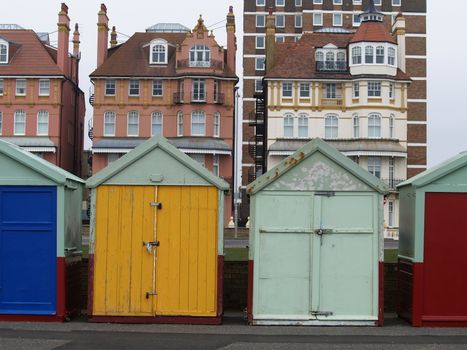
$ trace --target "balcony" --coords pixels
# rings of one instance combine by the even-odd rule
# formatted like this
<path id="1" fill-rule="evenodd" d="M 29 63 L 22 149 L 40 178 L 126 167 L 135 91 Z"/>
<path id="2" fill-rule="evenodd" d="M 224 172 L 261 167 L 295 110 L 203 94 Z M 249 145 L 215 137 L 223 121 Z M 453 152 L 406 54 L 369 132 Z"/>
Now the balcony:
<path id="1" fill-rule="evenodd" d="M 224 68 L 224 64 L 223 62 L 219 60 L 199 61 L 191 61 L 188 59 L 184 59 L 182 60 L 177 60 L 177 68 L 179 69 L 194 68 L 211 68 L 217 70 L 223 70 Z"/>
<path id="2" fill-rule="evenodd" d="M 397 185 L 398 185 L 406 180 L 403 179 L 381 179 L 383 182 L 387 184 L 392 191 L 397 191 Z"/>
<path id="3" fill-rule="evenodd" d="M 317 61 L 316 64 L 316 70 L 319 72 L 345 72 L 348 70 L 347 63 L 344 61 Z"/>
<path id="4" fill-rule="evenodd" d="M 320 106 L 331 107 L 340 107 L 343 105 L 343 101 L 341 96 L 337 95 L 335 97 L 331 98 L 322 98 L 320 104 L 322 105 Z"/>

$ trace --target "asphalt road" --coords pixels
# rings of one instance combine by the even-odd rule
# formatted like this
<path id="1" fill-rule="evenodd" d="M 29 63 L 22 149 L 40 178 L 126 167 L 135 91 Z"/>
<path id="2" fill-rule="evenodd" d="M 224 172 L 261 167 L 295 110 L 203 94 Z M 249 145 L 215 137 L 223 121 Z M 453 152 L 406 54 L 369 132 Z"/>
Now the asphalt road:
<path id="1" fill-rule="evenodd" d="M 249 349 L 254 350 L 332 350 L 336 349 L 351 350 L 383 349 L 392 350 L 467 350 L 467 329 L 453 328 L 413 328 L 399 320 L 390 320 L 384 328 L 373 327 L 253 327 L 244 325 L 242 321 L 230 319 L 222 326 L 144 325 L 89 324 L 84 322 L 73 322 L 62 324 L 0 323 L 0 350 L 13 350 L 23 349 L 40 350 L 63 349 L 110 349 L 114 350 L 125 349 L 181 349 L 208 350 L 212 349 L 235 350 Z"/>

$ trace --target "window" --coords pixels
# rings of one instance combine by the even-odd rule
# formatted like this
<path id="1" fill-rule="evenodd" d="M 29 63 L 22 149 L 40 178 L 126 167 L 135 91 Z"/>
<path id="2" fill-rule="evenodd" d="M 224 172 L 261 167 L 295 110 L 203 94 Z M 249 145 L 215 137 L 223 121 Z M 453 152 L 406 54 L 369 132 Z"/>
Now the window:
<path id="1" fill-rule="evenodd" d="M 191 134 L 194 136 L 205 136 L 205 113 L 202 111 L 193 111 L 191 117 Z"/>
<path id="2" fill-rule="evenodd" d="M 255 58 L 255 69 L 258 70 L 264 70 L 265 68 L 265 58 L 263 57 L 259 57 Z"/>
<path id="3" fill-rule="evenodd" d="M 313 0 L 313 4 L 323 4 L 323 0 Z"/>
<path id="4" fill-rule="evenodd" d="M 189 157 L 196 161 L 204 167 L 205 167 L 205 155 L 203 154 L 190 154 Z"/>
<path id="5" fill-rule="evenodd" d="M 394 225 L 394 203 L 393 201 L 389 201 L 388 204 L 388 225 L 389 227 L 393 227 Z"/>
<path id="6" fill-rule="evenodd" d="M 19 110 L 14 112 L 14 135 L 25 135 L 26 127 L 26 114 L 24 110 Z"/>
<path id="7" fill-rule="evenodd" d="M 334 139 L 338 137 L 338 120 L 337 116 L 333 115 L 329 115 L 325 117 L 325 138 L 328 139 Z"/>
<path id="8" fill-rule="evenodd" d="M 369 156 L 368 159 L 368 171 L 375 176 L 379 178 L 381 177 L 381 158 L 379 157 Z"/>
<path id="9" fill-rule="evenodd" d="M 216 137 L 220 137 L 220 114 L 219 112 L 215 112 L 213 116 L 213 136 Z"/>
<path id="10" fill-rule="evenodd" d="M 49 115 L 48 111 L 42 110 L 38 112 L 37 117 L 37 135 L 48 135 L 49 123 Z"/>
<path id="11" fill-rule="evenodd" d="M 265 0 L 256 0 L 256 6 L 265 6 Z"/>
<path id="12" fill-rule="evenodd" d="M 381 119 L 380 115 L 376 114 L 370 114 L 368 117 L 368 137 L 371 138 L 380 138 L 381 136 Z"/>
<path id="13" fill-rule="evenodd" d="M 342 14 L 340 13 L 334 13 L 333 16 L 333 26 L 341 26 L 343 25 L 342 20 Z"/>
<path id="14" fill-rule="evenodd" d="M 300 97 L 303 98 L 309 98 L 310 96 L 310 84 L 308 83 L 300 83 Z"/>
<path id="15" fill-rule="evenodd" d="M 193 79 L 192 96 L 192 101 L 197 102 L 201 102 L 205 101 L 205 80 L 203 79 Z"/>
<path id="16" fill-rule="evenodd" d="M 115 79 L 106 79 L 105 82 L 105 95 L 108 96 L 115 96 L 116 92 L 116 83 Z"/>
<path id="17" fill-rule="evenodd" d="M 293 115 L 291 114 L 286 114 L 283 121 L 284 124 L 283 125 L 284 136 L 285 138 L 289 138 L 293 137 L 294 121 Z"/>
<path id="18" fill-rule="evenodd" d="M 395 66 L 395 48 L 391 47 L 389 48 L 388 49 L 388 64 L 392 66 Z"/>
<path id="19" fill-rule="evenodd" d="M 163 96 L 163 81 L 159 79 L 155 80 L 153 80 L 152 89 L 152 95 L 155 96 Z"/>
<path id="20" fill-rule="evenodd" d="M 40 79 L 39 82 L 39 96 L 49 96 L 50 94 L 50 80 L 48 79 Z"/>
<path id="21" fill-rule="evenodd" d="M 184 100 L 184 81 L 182 78 L 179 82 L 179 94 L 180 102 L 183 102 Z"/>
<path id="22" fill-rule="evenodd" d="M 374 55 L 374 50 L 372 46 L 366 46 L 365 49 L 365 63 L 370 64 L 372 64 L 374 61 L 373 57 Z"/>
<path id="23" fill-rule="evenodd" d="M 285 6 L 285 0 L 276 0 L 276 6 Z"/>
<path id="24" fill-rule="evenodd" d="M 0 96 L 3 95 L 4 91 L 4 88 L 3 79 L 0 79 Z"/>
<path id="25" fill-rule="evenodd" d="M 0 113 L 0 135 L 2 135 L 3 120 L 2 116 L 3 117 L 1 110 Z"/>
<path id="26" fill-rule="evenodd" d="M 324 60 L 324 53 L 321 51 L 317 51 L 316 54 L 316 61 L 319 62 L 323 62 Z"/>
<path id="27" fill-rule="evenodd" d="M 353 82 L 353 98 L 358 98 L 360 97 L 359 88 L 359 82 L 355 82 L 354 84 Z"/>
<path id="28" fill-rule="evenodd" d="M 395 136 L 395 116 L 392 114 L 391 113 L 389 120 L 389 138 L 394 138 Z"/>
<path id="29" fill-rule="evenodd" d="M 368 97 L 381 97 L 381 82 L 370 82 L 372 81 L 368 82 Z"/>
<path id="30" fill-rule="evenodd" d="M 0 40 L 0 63 L 8 63 L 8 46 L 6 42 Z"/>
<path id="31" fill-rule="evenodd" d="M 151 115 L 151 135 L 153 136 L 158 135 L 162 135 L 163 133 L 163 114 L 160 112 L 153 112 Z"/>
<path id="32" fill-rule="evenodd" d="M 285 15 L 280 14 L 276 14 L 276 26 L 277 28 L 281 28 L 285 27 Z"/>
<path id="33" fill-rule="evenodd" d="M 184 132 L 184 119 L 183 112 L 179 111 L 177 114 L 177 136 L 183 136 Z"/>
<path id="34" fill-rule="evenodd" d="M 395 162 L 394 157 L 390 157 L 392 158 L 389 158 L 389 185 L 391 189 L 395 189 L 396 185 L 394 180 L 395 168 Z"/>
<path id="35" fill-rule="evenodd" d="M 308 136 L 308 116 L 305 114 L 300 114 L 298 118 L 298 137 L 301 138 L 307 138 Z"/>
<path id="36" fill-rule="evenodd" d="M 342 64 L 345 63 L 345 53 L 343 52 L 338 52 L 336 56 L 337 58 L 337 62 L 339 62 L 338 67 L 342 67 Z"/>
<path id="37" fill-rule="evenodd" d="M 256 79 L 255 82 L 255 92 L 262 92 L 263 88 L 262 81 L 262 79 Z"/>
<path id="38" fill-rule="evenodd" d="M 206 45 L 194 45 L 190 50 L 189 54 L 190 60 L 189 58 L 189 63 L 190 67 L 210 67 L 211 63 L 210 50 Z"/>
<path id="39" fill-rule="evenodd" d="M 129 96 L 139 96 L 139 80 L 132 79 L 130 80 L 129 81 Z"/>
<path id="40" fill-rule="evenodd" d="M 129 111 L 128 115 L 127 136 L 138 136 L 139 134 L 139 113 L 136 111 Z"/>
<path id="41" fill-rule="evenodd" d="M 326 62 L 330 62 L 330 64 L 331 66 L 335 59 L 335 57 L 334 53 L 329 51 L 329 52 L 326 53 Z"/>
<path id="42" fill-rule="evenodd" d="M 313 25 L 316 26 L 322 26 L 323 24 L 323 17 L 322 13 L 314 13 L 313 16 Z"/>
<path id="43" fill-rule="evenodd" d="M 392 0 L 392 6 L 401 6 L 401 0 Z"/>
<path id="44" fill-rule="evenodd" d="M 379 64 L 384 64 L 385 60 L 385 51 L 383 46 L 377 46 L 376 49 L 376 63 Z"/>
<path id="45" fill-rule="evenodd" d="M 358 14 L 354 13 L 352 17 L 353 21 L 353 25 L 354 27 L 358 27 L 359 26 L 361 22 L 360 18 L 360 14 Z"/>
<path id="46" fill-rule="evenodd" d="M 293 97 L 292 96 L 292 83 L 290 82 L 283 82 L 282 87 L 282 97 L 289 98 Z"/>
<path id="47" fill-rule="evenodd" d="M 382 0 L 374 0 L 374 4 L 380 6 L 382 2 Z"/>
<path id="48" fill-rule="evenodd" d="M 215 103 L 219 102 L 219 82 L 218 80 L 214 80 L 213 89 L 213 99 Z"/>
<path id="49" fill-rule="evenodd" d="M 282 43 L 280 42 L 284 42 L 285 38 L 284 36 L 277 35 L 275 38 L 275 42 Z"/>
<path id="50" fill-rule="evenodd" d="M 389 83 L 389 97 L 390 99 L 394 99 L 394 83 Z"/>
<path id="51" fill-rule="evenodd" d="M 16 95 L 19 96 L 25 96 L 26 94 L 26 79 L 16 79 Z"/>
<path id="52" fill-rule="evenodd" d="M 116 116 L 115 112 L 108 111 L 104 113 L 104 136 L 115 136 L 116 126 Z"/>
<path id="53" fill-rule="evenodd" d="M 256 15 L 256 27 L 265 27 L 265 15 Z"/>
<path id="54" fill-rule="evenodd" d="M 342 0 L 333 0 L 333 4 L 336 5 L 342 5 Z"/>
<path id="55" fill-rule="evenodd" d="M 265 47 L 265 37 L 263 36 L 258 36 L 256 37 L 256 41 L 255 48 L 258 49 L 264 49 Z"/>
<path id="56" fill-rule="evenodd" d="M 353 132 L 353 138 L 359 138 L 360 136 L 360 125 L 359 121 L 360 121 L 359 117 L 356 113 L 352 118 Z"/>
<path id="57" fill-rule="evenodd" d="M 295 6 L 301 7 L 302 5 L 302 0 L 295 0 Z"/>
<path id="58" fill-rule="evenodd" d="M 358 47 L 352 47 L 352 64 L 361 64 L 362 62 L 362 52 L 361 47 L 356 46 Z"/>
<path id="59" fill-rule="evenodd" d="M 362 0 L 353 0 L 353 4 L 355 5 L 355 4 L 359 5 L 357 4 L 362 4 Z"/>
<path id="60" fill-rule="evenodd" d="M 212 171 L 214 175 L 219 176 L 219 155 L 215 154 L 214 156 L 213 154 L 213 167 Z"/>
<path id="61" fill-rule="evenodd" d="M 337 97 L 336 84 L 334 83 L 326 83 L 325 85 L 324 83 L 325 91 L 325 98 L 330 99 L 336 99 Z"/>
<path id="62" fill-rule="evenodd" d="M 295 27 L 298 28 L 302 28 L 302 15 L 295 15 Z"/>
<path id="63" fill-rule="evenodd" d="M 159 39 L 152 42 L 151 41 L 150 50 L 150 63 L 153 64 L 166 64 L 167 62 L 167 42 L 164 40 Z"/>

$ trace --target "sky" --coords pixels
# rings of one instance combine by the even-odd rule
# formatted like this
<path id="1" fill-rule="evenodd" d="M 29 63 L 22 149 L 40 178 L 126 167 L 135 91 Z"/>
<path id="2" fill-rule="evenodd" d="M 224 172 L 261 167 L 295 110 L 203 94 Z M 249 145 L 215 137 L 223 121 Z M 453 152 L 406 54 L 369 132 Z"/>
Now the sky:
<path id="1" fill-rule="evenodd" d="M 464 103 L 467 99 L 467 40 L 465 36 L 466 30 L 464 23 L 467 6 L 467 0 L 427 0 L 428 4 L 427 30 L 428 62 L 428 166 L 436 165 L 449 157 L 467 149 L 467 110 Z M 117 27 L 119 41 L 125 41 L 125 35 L 131 36 L 136 31 L 142 32 L 148 27 L 156 23 L 167 22 L 180 23 L 190 28 L 195 26 L 199 15 L 202 14 L 206 25 L 213 30 L 219 45 L 226 45 L 225 20 L 229 5 L 233 6 L 236 17 L 238 50 L 237 55 L 237 73 L 241 78 L 242 70 L 242 22 L 243 0 L 201 0 L 195 1 L 183 0 L 161 1 L 133 0 L 129 2 L 120 0 L 105 0 L 111 25 Z M 92 0 L 64 0 L 69 8 L 69 16 L 73 27 L 76 22 L 80 25 L 82 58 L 80 66 L 80 87 L 85 92 L 87 101 L 91 84 L 88 76 L 96 67 L 97 15 L 102 1 Z M 51 36 L 52 41 L 56 41 L 57 19 L 61 1 L 49 0 L 44 1 L 30 0 L 9 2 L 8 9 L 0 14 L 0 23 L 14 23 L 37 32 L 55 32 Z M 92 108 L 88 103 L 86 117 L 88 121 L 92 116 Z M 85 145 L 90 145 L 90 141 L 85 134 Z"/>

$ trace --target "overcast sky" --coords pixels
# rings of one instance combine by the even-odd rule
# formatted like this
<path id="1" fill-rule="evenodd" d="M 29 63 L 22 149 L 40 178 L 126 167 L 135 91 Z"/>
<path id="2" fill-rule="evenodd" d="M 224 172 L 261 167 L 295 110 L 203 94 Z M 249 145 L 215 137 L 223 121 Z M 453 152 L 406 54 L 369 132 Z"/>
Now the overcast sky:
<path id="1" fill-rule="evenodd" d="M 428 164 L 432 166 L 459 152 L 467 149 L 467 109 L 465 105 L 467 98 L 467 43 L 464 19 L 467 9 L 467 0 L 428 0 L 428 97 L 429 101 L 428 120 Z M 114 0 L 106 0 L 110 25 L 115 25 L 118 32 L 131 36 L 134 32 L 141 31 L 154 24 L 164 22 L 178 22 L 190 28 L 194 27 L 199 15 L 202 14 L 206 25 L 212 29 L 220 45 L 226 45 L 225 20 L 229 5 L 233 5 L 236 16 L 238 45 L 237 59 L 238 65 L 238 75 L 242 73 L 241 63 L 242 43 L 241 36 L 243 27 L 242 22 L 243 0 L 207 0 L 195 1 L 183 0 L 161 1 L 134 0 L 130 1 Z M 80 25 L 82 61 L 80 67 L 80 86 L 85 93 L 87 101 L 90 84 L 88 75 L 96 68 L 97 15 L 102 1 L 92 0 L 67 0 L 72 27 L 76 21 Z M 56 32 L 57 16 L 60 6 L 60 1 L 21 0 L 8 2 L 8 9 L 0 14 L 0 23 L 14 23 L 26 28 L 45 32 Z M 92 115 L 92 107 L 87 105 L 87 121 Z M 119 41 L 125 40 L 125 36 L 119 33 Z M 89 140 L 85 135 L 85 143 L 89 146 Z M 51 40 L 56 40 L 56 33 L 54 33 Z"/>

